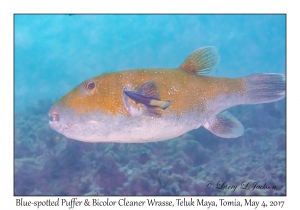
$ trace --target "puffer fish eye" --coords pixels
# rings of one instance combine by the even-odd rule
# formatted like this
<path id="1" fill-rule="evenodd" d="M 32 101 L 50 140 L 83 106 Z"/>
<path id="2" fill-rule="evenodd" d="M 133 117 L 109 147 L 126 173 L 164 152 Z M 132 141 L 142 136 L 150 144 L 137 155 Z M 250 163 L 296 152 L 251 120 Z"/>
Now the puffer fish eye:
<path id="1" fill-rule="evenodd" d="M 95 87 L 95 83 L 91 81 L 87 81 L 86 83 L 85 81 L 85 89 L 89 91 L 93 90 Z"/>

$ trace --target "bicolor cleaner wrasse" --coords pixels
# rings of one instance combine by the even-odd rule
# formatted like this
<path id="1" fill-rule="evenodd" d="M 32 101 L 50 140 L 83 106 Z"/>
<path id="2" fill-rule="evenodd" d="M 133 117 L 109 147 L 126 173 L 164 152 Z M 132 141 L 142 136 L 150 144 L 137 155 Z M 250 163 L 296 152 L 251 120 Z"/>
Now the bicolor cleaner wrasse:
<path id="1" fill-rule="evenodd" d="M 212 133 L 223 138 L 235 138 L 243 135 L 244 127 L 237 119 L 226 110 L 231 107 L 244 104 L 257 104 L 277 101 L 285 97 L 286 84 L 284 74 L 254 74 L 240 78 L 218 78 L 203 75 L 213 70 L 220 61 L 216 48 L 212 47 L 204 47 L 196 50 L 177 68 L 171 69 L 140 69 L 123 71 L 105 74 L 86 80 L 64 96 L 51 107 L 48 114 L 54 119 L 49 122 L 51 128 L 71 139 L 89 142 L 106 142 L 137 143 L 161 141 L 177 137 L 189 131 L 203 126 Z"/>

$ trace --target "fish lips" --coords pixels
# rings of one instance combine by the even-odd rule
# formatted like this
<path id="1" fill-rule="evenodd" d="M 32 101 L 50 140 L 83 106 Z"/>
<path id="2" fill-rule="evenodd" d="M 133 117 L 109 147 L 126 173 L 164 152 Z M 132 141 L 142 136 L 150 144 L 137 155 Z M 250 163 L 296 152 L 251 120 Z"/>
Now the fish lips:
<path id="1" fill-rule="evenodd" d="M 49 120 L 49 124 L 51 125 L 58 122 L 60 117 L 58 113 L 56 112 L 50 112 L 49 111 L 48 116 L 52 118 L 52 120 Z"/>

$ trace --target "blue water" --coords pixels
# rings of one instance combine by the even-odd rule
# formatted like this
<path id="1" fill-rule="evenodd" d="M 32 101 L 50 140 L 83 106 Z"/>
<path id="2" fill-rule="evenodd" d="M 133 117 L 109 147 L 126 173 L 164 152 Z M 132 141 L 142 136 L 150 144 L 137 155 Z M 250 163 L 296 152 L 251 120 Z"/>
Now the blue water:
<path id="1" fill-rule="evenodd" d="M 156 67 L 169 68 L 178 67 L 191 52 L 200 47 L 207 46 L 216 46 L 222 60 L 211 76 L 240 77 L 255 73 L 278 73 L 285 74 L 286 58 L 286 17 L 282 15 L 14 15 L 14 45 L 15 143 L 15 195 L 81 195 L 89 193 L 109 195 L 143 195 L 147 194 L 158 195 L 177 195 L 181 194 L 192 195 L 231 195 L 229 190 L 209 190 L 204 186 L 209 180 L 216 182 L 220 179 L 232 184 L 236 180 L 267 182 L 272 185 L 277 185 L 277 190 L 257 190 L 253 194 L 268 195 L 285 195 L 285 100 L 269 104 L 232 108 L 232 112 L 244 124 L 246 131 L 244 136 L 234 140 L 221 139 L 201 128 L 177 139 L 159 143 L 123 145 L 103 143 L 93 144 L 79 142 L 65 138 L 49 128 L 47 113 L 52 103 L 64 95 L 84 80 L 104 73 L 137 68 L 152 68 Z M 67 185 L 61 188 L 47 185 L 52 182 L 56 186 Z M 251 191 L 241 190 L 238 194 L 247 194 Z M 118 181 L 114 181 L 111 177 L 118 177 Z"/>
<path id="2" fill-rule="evenodd" d="M 19 110 L 40 99 L 47 98 L 55 99 L 61 97 L 84 80 L 103 73 L 128 69 L 141 68 L 163 67 L 167 68 L 178 67 L 191 52 L 200 47 L 207 46 L 214 46 L 218 48 L 221 57 L 221 61 L 214 75 L 230 77 L 239 77 L 254 73 L 285 73 L 285 43 L 286 36 L 284 15 L 70 15 L 15 15 L 15 108 Z"/>

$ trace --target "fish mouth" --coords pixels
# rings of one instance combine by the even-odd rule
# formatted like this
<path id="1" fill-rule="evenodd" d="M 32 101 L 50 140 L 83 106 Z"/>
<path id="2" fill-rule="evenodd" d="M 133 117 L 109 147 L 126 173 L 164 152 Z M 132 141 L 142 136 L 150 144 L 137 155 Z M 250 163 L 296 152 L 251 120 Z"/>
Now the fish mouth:
<path id="1" fill-rule="evenodd" d="M 59 114 L 57 113 L 48 113 L 48 116 L 53 118 L 51 119 L 53 120 L 49 120 L 49 123 L 53 123 L 59 121 Z"/>

